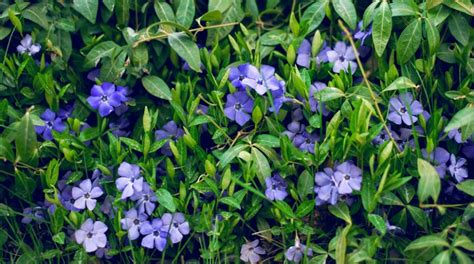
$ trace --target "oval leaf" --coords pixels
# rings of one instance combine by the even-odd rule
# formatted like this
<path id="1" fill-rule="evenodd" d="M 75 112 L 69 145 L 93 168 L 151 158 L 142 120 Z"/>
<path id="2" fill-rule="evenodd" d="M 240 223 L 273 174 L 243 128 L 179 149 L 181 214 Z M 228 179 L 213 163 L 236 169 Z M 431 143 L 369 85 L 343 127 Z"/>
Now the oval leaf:
<path id="1" fill-rule="evenodd" d="M 392 29 L 392 16 L 390 8 L 388 3 L 385 0 L 376 10 L 374 15 L 372 36 L 375 50 L 378 56 L 380 57 L 382 56 L 390 37 Z"/>
<path id="2" fill-rule="evenodd" d="M 170 88 L 168 86 L 162 79 L 156 76 L 148 76 L 143 78 L 142 79 L 142 83 L 145 89 L 151 94 L 156 97 L 167 100 L 172 100 Z"/>
<path id="3" fill-rule="evenodd" d="M 417 51 L 421 41 L 421 24 L 420 19 L 416 19 L 406 27 L 401 34 L 397 42 L 397 56 L 399 64 L 403 64 L 407 62 L 415 53 Z"/>
<path id="4" fill-rule="evenodd" d="M 180 32 L 181 33 L 173 33 L 168 37 L 168 41 L 172 49 L 184 60 L 188 63 L 190 68 L 197 72 L 201 72 L 201 63 L 199 51 L 197 44 L 191 40 L 191 38 L 184 33 Z"/>

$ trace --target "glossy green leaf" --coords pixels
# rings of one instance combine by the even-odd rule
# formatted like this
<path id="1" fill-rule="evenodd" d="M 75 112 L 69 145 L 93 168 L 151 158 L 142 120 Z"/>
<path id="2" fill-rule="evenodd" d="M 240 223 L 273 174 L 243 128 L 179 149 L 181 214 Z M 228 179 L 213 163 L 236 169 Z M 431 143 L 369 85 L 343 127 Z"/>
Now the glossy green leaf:
<path id="1" fill-rule="evenodd" d="M 98 44 L 92 48 L 86 56 L 84 62 L 84 67 L 87 68 L 92 68 L 96 66 L 100 60 L 101 59 L 105 57 L 111 56 L 115 49 L 118 49 L 119 47 L 115 42 L 111 41 L 106 41 Z"/>
<path id="2" fill-rule="evenodd" d="M 470 34 L 470 30 L 467 29 L 471 28 L 471 27 L 463 15 L 454 13 L 450 17 L 448 21 L 448 26 L 451 33 L 457 41 L 463 45 L 464 46 L 468 45 L 469 41 Z"/>
<path id="3" fill-rule="evenodd" d="M 179 3 L 176 13 L 176 18 L 177 22 L 186 28 L 190 27 L 194 19 L 195 13 L 195 7 L 194 0 L 180 0 Z"/>
<path id="4" fill-rule="evenodd" d="M 403 76 L 396 79 L 388 86 L 384 89 L 381 91 L 383 92 L 399 90 L 403 90 L 409 88 L 414 88 L 418 87 L 408 78 Z"/>
<path id="5" fill-rule="evenodd" d="M 368 219 L 377 230 L 384 236 L 387 230 L 387 229 L 385 221 L 381 216 L 373 214 L 370 214 L 366 217 L 368 217 Z"/>
<path id="6" fill-rule="evenodd" d="M 448 242 L 444 239 L 438 236 L 434 235 L 427 235 L 429 236 L 424 236 L 417 239 L 411 242 L 405 249 L 405 251 L 414 250 L 418 250 L 431 247 L 443 247 L 443 246 L 447 247 L 449 246 Z"/>
<path id="7" fill-rule="evenodd" d="M 338 204 L 329 206 L 328 208 L 331 213 L 332 214 L 337 217 L 343 220 L 348 224 L 352 224 L 352 221 L 351 216 L 349 212 L 349 210 L 347 206 L 344 202 L 339 202 Z"/>
<path id="8" fill-rule="evenodd" d="M 454 115 L 450 121 L 446 126 L 444 130 L 446 132 L 448 132 L 454 129 L 457 129 L 464 126 L 471 125 L 474 123 L 474 107 L 465 107 Z"/>
<path id="9" fill-rule="evenodd" d="M 325 7 L 327 6 L 328 2 L 327 0 L 317 0 L 317 1 L 310 5 L 304 12 L 301 18 L 301 22 L 305 21 L 308 23 L 309 29 L 308 27 L 308 32 L 312 32 L 314 30 L 320 25 L 323 20 L 325 16 Z"/>
<path id="10" fill-rule="evenodd" d="M 41 26 L 44 30 L 49 30 L 50 25 L 50 21 L 47 16 L 47 6 L 43 4 L 34 4 L 36 5 L 32 5 L 25 10 L 22 14 L 24 18 L 29 20 Z"/>
<path id="11" fill-rule="evenodd" d="M 74 0 L 73 3 L 73 8 L 86 18 L 90 23 L 94 24 L 96 21 L 97 11 L 98 13 L 99 1 L 97 0 Z"/>
<path id="12" fill-rule="evenodd" d="M 474 180 L 468 179 L 456 185 L 456 188 L 471 196 L 474 196 Z"/>
<path id="13" fill-rule="evenodd" d="M 171 194 L 167 189 L 161 188 L 155 192 L 158 200 L 158 203 L 164 207 L 171 212 L 175 212 L 176 210 L 176 206 L 174 202 L 173 198 Z"/>
<path id="14" fill-rule="evenodd" d="M 428 18 L 424 20 L 425 22 L 425 26 L 428 43 L 430 54 L 435 54 L 438 49 L 440 42 L 440 34 L 438 29 L 432 21 L 432 20 Z"/>
<path id="15" fill-rule="evenodd" d="M 252 148 L 251 152 L 254 166 L 256 173 L 261 183 L 264 183 L 266 178 L 270 177 L 272 172 L 269 163 L 267 159 L 263 154 L 263 153 L 256 148 Z"/>
<path id="16" fill-rule="evenodd" d="M 16 154 L 17 160 L 29 164 L 36 164 L 37 160 L 37 140 L 36 133 L 34 129 L 33 122 L 31 116 L 31 112 L 27 111 L 20 121 L 20 122 L 17 128 L 15 140 Z"/>
<path id="17" fill-rule="evenodd" d="M 352 0 L 332 0 L 332 2 L 334 9 L 339 16 L 347 23 L 352 30 L 356 29 L 357 19 L 357 14 Z"/>
<path id="18" fill-rule="evenodd" d="M 374 47 L 377 54 L 380 58 L 382 56 L 390 38 L 392 30 L 392 16 L 389 4 L 384 0 L 379 7 L 375 10 L 373 23 L 372 34 Z"/>
<path id="19" fill-rule="evenodd" d="M 429 162 L 422 159 L 418 159 L 417 164 L 418 172 L 420 176 L 417 194 L 420 202 L 424 202 L 430 197 L 436 202 L 439 196 L 441 188 L 440 178 L 438 174 L 435 169 Z"/>
<path id="20" fill-rule="evenodd" d="M 396 49 L 398 61 L 399 64 L 403 64 L 407 62 L 415 53 L 418 49 L 421 42 L 421 38 L 422 34 L 421 29 L 421 19 L 416 18 L 403 30 L 397 42 L 397 49 Z"/>
<path id="21" fill-rule="evenodd" d="M 173 50 L 184 60 L 188 63 L 190 68 L 197 72 L 201 72 L 201 61 L 198 46 L 190 37 L 183 33 L 172 33 L 168 38 L 168 42 Z"/>
<path id="22" fill-rule="evenodd" d="M 220 158 L 219 167 L 222 169 L 234 159 L 239 153 L 248 148 L 248 145 L 242 144 L 240 145 L 236 145 L 228 149 Z"/>
<path id="23" fill-rule="evenodd" d="M 152 95 L 158 98 L 167 100 L 171 100 L 172 98 L 170 89 L 166 83 L 160 78 L 156 76 L 147 76 L 143 78 L 142 79 L 142 83 L 146 91 Z"/>

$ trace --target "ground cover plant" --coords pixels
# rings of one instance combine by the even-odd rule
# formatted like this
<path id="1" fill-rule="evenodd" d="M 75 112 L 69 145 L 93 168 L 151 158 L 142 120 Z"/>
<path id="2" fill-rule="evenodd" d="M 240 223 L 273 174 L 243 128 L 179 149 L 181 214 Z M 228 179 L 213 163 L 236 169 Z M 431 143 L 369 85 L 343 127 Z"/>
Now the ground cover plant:
<path id="1" fill-rule="evenodd" d="M 72 0 L 68 1 L 1 1 L 0 8 L 0 248 L 3 262 L 22 263 L 321 263 L 472 263 L 474 248 L 472 227 L 474 215 L 474 106 L 473 4 L 467 0 L 317 0 L 311 1 L 201 0 Z"/>

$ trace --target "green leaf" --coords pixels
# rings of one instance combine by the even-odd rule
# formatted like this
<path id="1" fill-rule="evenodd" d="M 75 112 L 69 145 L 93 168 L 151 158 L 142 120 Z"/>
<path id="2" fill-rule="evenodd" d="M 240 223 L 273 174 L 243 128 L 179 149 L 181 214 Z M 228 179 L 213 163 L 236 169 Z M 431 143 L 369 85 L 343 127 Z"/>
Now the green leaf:
<path id="1" fill-rule="evenodd" d="M 357 15 L 353 2 L 350 0 L 333 0 L 332 3 L 334 8 L 336 12 L 349 26 L 352 30 L 355 30 L 357 22 Z"/>
<path id="2" fill-rule="evenodd" d="M 369 214 L 368 217 L 368 219 L 376 228 L 382 235 L 385 235 L 387 229 L 385 221 L 381 216 L 373 214 Z"/>
<path id="3" fill-rule="evenodd" d="M 329 206 L 328 208 L 331 213 L 335 216 L 345 221 L 346 223 L 351 224 L 352 224 L 352 222 L 348 207 L 347 206 L 344 202 L 339 202 L 338 204 Z"/>
<path id="4" fill-rule="evenodd" d="M 443 4 L 444 4 L 453 9 L 458 11 L 466 13 L 467 15 L 474 16 L 474 8 L 471 0 L 443 0 Z"/>
<path id="5" fill-rule="evenodd" d="M 163 205 L 165 208 L 171 212 L 175 212 L 176 210 L 176 206 L 174 202 L 173 198 L 170 192 L 162 187 L 155 192 L 156 193 L 159 204 Z"/>
<path id="6" fill-rule="evenodd" d="M 99 2 L 98 0 L 74 0 L 73 3 L 73 8 L 85 17 L 90 23 L 95 24 L 98 10 Z"/>
<path id="7" fill-rule="evenodd" d="M 453 13 L 450 17 L 448 21 L 448 26 L 451 33 L 457 41 L 463 45 L 464 46 L 468 45 L 469 41 L 470 34 L 470 30 L 467 30 L 471 28 L 471 27 L 465 18 L 460 14 Z"/>
<path id="8" fill-rule="evenodd" d="M 313 199 L 309 200 L 307 200 L 300 204 L 297 209 L 296 212 L 297 217 L 301 218 L 304 217 L 309 214 L 314 210 L 315 206 L 315 200 Z"/>
<path id="9" fill-rule="evenodd" d="M 272 148 L 276 148 L 280 147 L 280 141 L 278 137 L 268 134 L 261 134 L 255 137 L 255 143 Z"/>
<path id="10" fill-rule="evenodd" d="M 450 260 L 451 256 L 451 252 L 450 250 L 446 250 L 441 252 L 433 259 L 432 259 L 430 263 L 433 264 L 448 264 L 452 262 Z"/>
<path id="11" fill-rule="evenodd" d="M 418 18 L 416 18 L 404 29 L 399 38 L 397 42 L 397 55 L 398 61 L 400 65 L 406 63 L 415 53 L 417 51 L 421 41 L 422 32 L 421 31 L 421 20 Z"/>
<path id="12" fill-rule="evenodd" d="M 56 183 L 58 179 L 59 175 L 59 165 L 57 160 L 55 159 L 53 159 L 49 162 L 48 167 L 46 173 L 46 181 L 49 187 L 50 186 L 54 186 Z"/>
<path id="13" fill-rule="evenodd" d="M 382 92 L 392 91 L 396 90 L 400 90 L 410 88 L 416 88 L 416 84 L 413 83 L 409 78 L 405 77 L 402 76 L 394 80 L 389 86 L 384 89 L 383 90 Z"/>
<path id="14" fill-rule="evenodd" d="M 219 167 L 222 169 L 234 159 L 239 153 L 248 148 L 248 145 L 244 144 L 240 144 L 242 145 L 236 145 L 227 150 L 220 158 Z"/>
<path id="15" fill-rule="evenodd" d="M 31 112 L 27 111 L 20 121 L 20 122 L 17 128 L 15 140 L 16 152 L 17 160 L 21 161 L 28 164 L 32 164 L 32 165 L 37 163 L 37 139 L 30 113 Z"/>
<path id="16" fill-rule="evenodd" d="M 407 208 L 411 216 L 416 223 L 424 229 L 427 230 L 428 228 L 428 219 L 425 212 L 421 209 L 417 207 L 409 205 L 407 205 Z"/>
<path id="17" fill-rule="evenodd" d="M 440 178 L 434 167 L 428 162 L 422 159 L 417 159 L 417 167 L 420 178 L 418 185 L 418 192 L 417 190 L 418 197 L 421 203 L 427 200 L 428 197 L 432 197 L 435 203 L 439 196 L 440 191 L 441 187 Z"/>
<path id="18" fill-rule="evenodd" d="M 11 143 L 5 138 L 4 137 L 0 137 L 0 159 L 5 160 L 7 160 L 11 162 L 14 162 L 15 157 L 13 151 L 13 147 Z"/>
<path id="19" fill-rule="evenodd" d="M 405 249 L 405 251 L 414 250 L 418 250 L 431 247 L 438 247 L 440 246 L 445 247 L 449 247 L 449 243 L 444 239 L 438 236 L 434 235 L 427 235 L 429 236 L 424 236 L 417 239 L 411 242 Z"/>
<path id="20" fill-rule="evenodd" d="M 370 177 L 363 177 L 363 181 L 362 185 L 361 194 L 362 204 L 365 210 L 370 213 L 371 212 L 375 209 L 377 205 L 377 201 L 375 196 L 376 192 L 375 185 L 371 179 Z"/>
<path id="21" fill-rule="evenodd" d="M 20 20 L 16 15 L 14 10 L 10 8 L 8 10 L 8 16 L 11 22 L 16 29 L 17 30 L 22 34 L 23 30 L 23 26 Z"/>
<path id="22" fill-rule="evenodd" d="M 430 18 L 426 18 L 428 19 L 425 19 L 425 26 L 430 53 L 431 55 L 435 54 L 438 49 L 440 41 L 440 34 L 437 27 L 435 25 Z"/>
<path id="23" fill-rule="evenodd" d="M 168 3 L 164 2 L 155 1 L 154 7 L 155 11 L 161 22 L 165 21 L 172 22 L 176 22 L 176 18 L 174 12 L 172 8 Z M 169 33 L 174 32 L 175 28 L 173 26 L 169 25 L 162 25 L 163 30 Z"/>
<path id="24" fill-rule="evenodd" d="M 46 14 L 47 14 L 47 6 L 43 4 L 36 4 L 29 7 L 25 10 L 24 10 L 22 14 L 24 18 L 29 20 L 39 25 L 44 29 L 49 30 L 49 20 Z"/>
<path id="25" fill-rule="evenodd" d="M 336 263 L 346 263 L 346 259 L 347 241 L 347 236 L 350 230 L 351 226 L 352 225 L 348 225 L 340 232 L 338 236 L 336 241 L 335 256 Z"/>
<path id="26" fill-rule="evenodd" d="M 228 196 L 229 197 L 224 197 L 220 199 L 219 198 L 219 203 L 220 202 L 235 208 L 237 209 L 241 209 L 240 203 L 239 202 L 236 198 Z"/>
<path id="27" fill-rule="evenodd" d="M 267 159 L 263 154 L 263 153 L 256 148 L 252 148 L 251 150 L 252 154 L 254 167 L 256 171 L 256 173 L 261 183 L 264 183 L 266 178 L 270 177 L 272 172 L 269 163 Z"/>
<path id="28" fill-rule="evenodd" d="M 314 193 L 314 175 L 312 175 L 306 170 L 302 172 L 298 178 L 297 185 L 297 189 L 298 193 L 303 200 L 306 195 Z"/>
<path id="29" fill-rule="evenodd" d="M 98 44 L 92 48 L 86 56 L 84 62 L 84 68 L 91 68 L 95 67 L 102 58 L 111 56 L 115 49 L 118 49 L 119 47 L 115 42 L 111 41 L 106 41 Z"/>
<path id="30" fill-rule="evenodd" d="M 454 249 L 454 252 L 458 261 L 457 263 L 462 264 L 471 264 L 472 262 L 472 258 L 470 256 L 458 249 Z"/>
<path id="31" fill-rule="evenodd" d="M 466 126 L 471 125 L 474 123 L 474 108 L 472 107 L 465 107 L 454 115 L 453 117 L 447 125 L 443 131 L 448 132 L 454 129 L 458 129 L 458 128 Z"/>
<path id="32" fill-rule="evenodd" d="M 177 22 L 186 28 L 189 28 L 192 24 L 195 14 L 195 7 L 194 0 L 180 0 L 179 3 L 176 14 L 176 18 Z"/>
<path id="33" fill-rule="evenodd" d="M 296 218 L 296 216 L 292 209 L 285 201 L 282 201 L 278 200 L 280 201 L 275 201 L 273 204 L 284 214 L 288 217 L 292 218 Z"/>
<path id="34" fill-rule="evenodd" d="M 130 16 L 130 10 L 129 12 L 130 6 L 129 8 L 130 2 L 130 0 L 116 0 L 115 3 L 116 4 L 115 9 L 115 14 L 117 21 L 118 25 L 124 27 L 128 25 Z"/>
<path id="35" fill-rule="evenodd" d="M 198 47 L 196 43 L 192 41 L 190 37 L 184 33 L 180 32 L 178 33 L 173 33 L 168 37 L 168 41 L 172 49 L 184 60 L 189 64 L 190 68 L 197 72 L 201 72 L 201 61 Z"/>
<path id="36" fill-rule="evenodd" d="M 213 44 L 215 40 L 219 41 L 220 40 L 228 36 L 228 35 L 232 30 L 234 26 L 232 23 L 236 23 L 241 21 L 244 17 L 245 13 L 242 9 L 240 1 L 231 1 L 223 0 L 219 2 L 218 6 L 211 5 L 213 1 L 209 2 L 209 11 L 214 10 L 218 10 L 223 13 L 223 18 L 221 22 L 217 22 L 209 23 L 206 25 L 226 24 L 230 24 L 229 26 L 225 26 L 208 30 L 208 36 L 206 42 L 207 46 Z M 225 6 L 229 8 L 219 8 Z M 224 3 L 222 5 L 219 3 Z"/>
<path id="37" fill-rule="evenodd" d="M 392 17 L 407 16 L 414 16 L 417 14 L 418 10 L 411 5 L 402 2 L 398 2 L 396 3 L 391 3 L 390 6 L 392 14 Z"/>
<path id="38" fill-rule="evenodd" d="M 363 27 L 366 28 L 369 26 L 369 25 L 373 20 L 374 11 L 380 2 L 380 0 L 379 0 L 372 2 L 365 10 L 363 16 Z"/>
<path id="39" fill-rule="evenodd" d="M 142 79 L 142 83 L 146 91 L 155 97 L 167 100 L 171 100 L 173 98 L 172 97 L 170 89 L 166 83 L 160 78 L 156 76 L 147 76 L 143 78 Z"/>
<path id="40" fill-rule="evenodd" d="M 309 27 L 307 32 L 311 32 L 317 28 L 320 25 L 323 20 L 325 16 L 325 7 L 327 6 L 328 2 L 327 0 L 317 0 L 317 1 L 308 7 L 304 12 L 301 18 L 301 21 L 307 21 Z"/>
<path id="41" fill-rule="evenodd" d="M 474 180 L 470 179 L 471 180 L 466 180 L 456 185 L 456 188 L 470 195 L 470 196 L 474 196 Z"/>
<path id="42" fill-rule="evenodd" d="M 325 102 L 337 99 L 345 96 L 344 92 L 341 90 L 337 88 L 333 87 L 327 87 L 314 94 L 314 97 L 320 101 L 323 102 Z"/>
<path id="43" fill-rule="evenodd" d="M 380 58 L 382 56 L 390 38 L 392 29 L 392 16 L 389 4 L 385 1 L 383 1 L 380 6 L 380 7 L 376 9 L 374 16 L 373 25 L 372 35 L 373 39 L 374 47 L 377 54 Z"/>

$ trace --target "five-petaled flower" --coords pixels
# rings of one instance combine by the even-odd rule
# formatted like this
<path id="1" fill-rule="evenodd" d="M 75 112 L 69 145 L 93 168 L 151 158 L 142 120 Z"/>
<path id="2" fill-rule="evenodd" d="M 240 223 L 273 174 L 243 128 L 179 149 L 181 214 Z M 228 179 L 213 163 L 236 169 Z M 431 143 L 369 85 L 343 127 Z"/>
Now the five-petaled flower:
<path id="1" fill-rule="evenodd" d="M 107 238 L 105 234 L 108 228 L 103 222 L 99 221 L 93 221 L 92 219 L 88 218 L 81 226 L 79 230 L 75 231 L 74 235 L 75 239 L 78 244 L 82 244 L 86 251 L 87 252 L 95 252 L 98 248 L 102 248 L 106 246 L 107 242 Z"/>
<path id="2" fill-rule="evenodd" d="M 79 187 L 72 187 L 72 198 L 75 199 L 74 207 L 78 209 L 84 209 L 86 208 L 91 211 L 95 208 L 97 202 L 96 198 L 100 197 L 103 193 L 102 189 L 97 186 L 93 186 L 90 179 L 86 179 L 79 184 Z"/>
<path id="3" fill-rule="evenodd" d="M 246 77 L 242 80 L 242 84 L 250 87 L 256 91 L 260 95 L 264 94 L 270 90 L 278 90 L 280 87 L 280 82 L 276 79 L 275 75 L 275 68 L 271 66 L 265 65 L 260 66 L 260 72 L 255 66 L 248 64 L 245 69 L 246 73 Z"/>
<path id="4" fill-rule="evenodd" d="M 122 229 L 127 230 L 128 232 L 128 236 L 130 240 L 134 240 L 138 238 L 140 236 L 140 232 L 139 231 L 142 224 L 144 222 L 147 220 L 147 215 L 138 212 L 136 209 L 133 208 L 131 209 L 125 213 L 125 218 L 121 219 L 121 223 Z"/>
<path id="5" fill-rule="evenodd" d="M 242 126 L 249 121 L 251 117 L 250 117 L 249 113 L 251 113 L 254 105 L 254 101 L 248 95 L 245 91 L 240 91 L 233 94 L 227 94 L 227 101 L 225 105 L 224 112 L 227 117 L 231 120 L 235 120 L 238 125 Z"/>
<path id="6" fill-rule="evenodd" d="M 37 134 L 41 134 L 46 140 L 53 140 L 52 130 L 54 130 L 58 132 L 62 132 L 66 129 L 66 125 L 60 117 L 57 117 L 56 113 L 55 113 L 49 109 L 46 109 L 40 116 L 40 118 L 44 121 L 44 125 L 42 126 L 35 126 L 35 130 Z"/>
<path id="7" fill-rule="evenodd" d="M 306 248 L 306 246 L 305 245 L 300 243 L 298 237 L 295 241 L 295 242 L 294 246 L 292 246 L 285 252 L 285 256 L 287 260 L 292 261 L 296 263 L 298 263 L 302 260 L 304 255 L 308 256 L 312 256 L 313 252 L 311 248 Z"/>
<path id="8" fill-rule="evenodd" d="M 285 180 L 281 177 L 279 173 L 275 173 L 272 177 L 268 177 L 265 179 L 266 189 L 265 194 L 268 199 L 273 201 L 274 200 L 284 200 L 285 198 L 288 194 L 286 190 L 287 188 L 287 184 Z"/>
<path id="9" fill-rule="evenodd" d="M 183 235 L 185 235 L 189 234 L 190 230 L 189 224 L 182 213 L 177 213 L 171 214 L 169 213 L 165 213 L 162 217 L 163 226 L 162 226 L 161 230 L 169 233 L 170 239 L 173 244 L 178 243 L 183 239 Z"/>
<path id="10" fill-rule="evenodd" d="M 116 181 L 116 186 L 119 191 L 122 191 L 121 199 L 125 199 L 132 196 L 135 193 L 141 192 L 143 187 L 143 178 L 140 173 L 140 169 L 137 165 L 126 163 L 128 162 L 122 162 L 118 169 L 118 174 L 120 177 Z"/>
<path id="11" fill-rule="evenodd" d="M 33 44 L 31 35 L 27 34 L 26 34 L 22 40 L 20 41 L 20 45 L 17 46 L 17 51 L 21 54 L 25 53 L 31 56 L 36 54 L 37 53 L 41 50 L 41 45 L 37 43 L 34 43 Z"/>
<path id="12" fill-rule="evenodd" d="M 418 120 L 417 116 L 423 112 L 423 109 L 421 103 L 414 99 L 412 93 L 407 92 L 395 97 L 390 98 L 390 112 L 388 116 L 388 120 L 398 125 L 402 125 L 402 122 L 407 125 L 410 126 Z"/>
<path id="13" fill-rule="evenodd" d="M 259 260 L 260 262 L 260 255 L 264 255 L 266 253 L 264 249 L 262 247 L 258 246 L 259 242 L 258 238 L 256 240 L 249 242 L 246 243 L 242 245 L 240 253 L 240 259 L 245 262 L 249 262 L 253 264 L 258 262 Z"/>
<path id="14" fill-rule="evenodd" d="M 355 61 L 356 57 L 355 53 L 350 45 L 346 45 L 346 43 L 339 41 L 335 45 L 333 50 L 327 51 L 328 62 L 334 63 L 332 70 L 336 73 L 343 71 L 348 72 L 350 67 L 351 74 L 354 74 L 357 68 L 357 65 Z"/>
<path id="15" fill-rule="evenodd" d="M 131 196 L 131 200 L 136 201 L 137 201 L 136 205 L 138 209 L 140 214 L 147 213 L 145 214 L 151 215 L 155 209 L 156 206 L 155 203 L 157 200 L 156 194 L 151 189 L 149 185 L 145 182 L 144 182 L 142 187 L 142 191 L 138 192 Z"/>
<path id="16" fill-rule="evenodd" d="M 468 171 L 465 165 L 467 165 L 467 160 L 463 158 L 456 159 L 456 157 L 452 154 L 451 153 L 450 160 L 450 164 L 448 168 L 448 170 L 452 177 L 454 177 L 458 183 L 459 183 L 465 180 L 469 175 L 468 176 Z"/>
<path id="17" fill-rule="evenodd" d="M 159 250 L 159 251 L 163 251 L 167 243 L 167 239 L 169 235 L 168 232 L 163 230 L 163 223 L 161 219 L 153 219 L 151 223 L 147 221 L 143 223 L 140 228 L 140 233 L 144 236 L 141 243 L 141 246 L 151 249 L 155 248 Z"/>
<path id="18" fill-rule="evenodd" d="M 316 194 L 316 205 L 321 205 L 327 203 L 332 204 L 332 205 L 336 204 L 339 196 L 337 185 L 337 183 L 334 177 L 334 172 L 332 168 L 326 168 L 321 172 L 317 172 L 315 175 L 315 181 L 316 185 L 314 190 Z"/>
<path id="19" fill-rule="evenodd" d="M 87 101 L 92 108 L 98 110 L 101 117 L 107 116 L 117 107 L 118 107 L 127 100 L 124 94 L 125 89 L 120 90 L 122 91 L 117 91 L 116 86 L 112 83 L 106 82 L 101 85 L 94 85 L 91 90 L 91 95 L 87 99 Z"/>
<path id="20" fill-rule="evenodd" d="M 362 170 L 349 161 L 346 161 L 336 166 L 334 174 L 334 178 L 337 183 L 338 191 L 339 194 L 351 194 L 354 190 L 359 191 L 361 187 L 362 179 Z"/>

